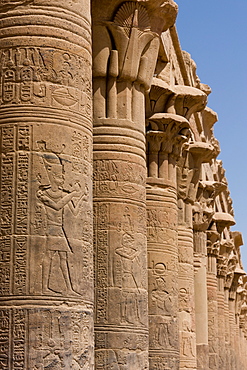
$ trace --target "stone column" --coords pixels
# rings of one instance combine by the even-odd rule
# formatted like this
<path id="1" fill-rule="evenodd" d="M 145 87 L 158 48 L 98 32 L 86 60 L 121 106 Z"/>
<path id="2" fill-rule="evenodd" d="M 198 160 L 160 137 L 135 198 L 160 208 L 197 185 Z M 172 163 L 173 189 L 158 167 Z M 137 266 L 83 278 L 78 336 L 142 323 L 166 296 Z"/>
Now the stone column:
<path id="1" fill-rule="evenodd" d="M 2 325 L 1 334 L 1 353 L 9 354 L 1 362 L 1 369 L 89 368 L 93 370 L 93 291 L 92 206 L 91 181 L 92 167 L 91 58 L 90 2 L 85 0 L 79 2 L 50 0 L 18 1 L 7 0 L 0 2 L 1 19 L 0 70 L 1 96 L 0 100 L 1 160 L 1 200 L 0 209 L 1 231 L 0 236 L 1 254 L 4 258 L 0 263 L 1 308 L 0 313 Z"/>
<path id="2" fill-rule="evenodd" d="M 217 292 L 217 303 L 218 311 L 217 309 L 218 324 L 218 328 L 216 329 L 218 332 L 218 367 L 224 369 L 228 367 L 226 367 L 227 361 L 226 337 L 225 335 L 226 331 L 225 326 L 225 308 L 224 299 L 225 301 L 224 292 L 224 285 L 227 272 L 227 259 L 222 253 L 220 255 L 221 249 L 217 258 L 217 287 L 218 285 Z"/>
<path id="3" fill-rule="evenodd" d="M 201 164 L 209 160 L 213 150 L 212 146 L 208 143 L 192 142 L 185 149 L 178 168 L 178 190 L 179 198 L 178 202 L 179 212 L 178 240 L 179 252 L 179 294 L 180 302 L 179 300 L 180 338 L 181 342 L 180 347 L 180 369 L 197 369 L 196 346 L 195 319 L 195 308 L 194 304 L 195 300 L 194 283 L 194 258 L 192 214 L 192 205 L 195 201 L 201 170 Z"/>
<path id="4" fill-rule="evenodd" d="M 228 262 L 228 266 L 227 271 L 225 283 L 225 303 L 224 301 L 225 307 L 225 332 L 226 354 L 226 364 L 229 369 L 234 370 L 233 352 L 232 345 L 233 339 L 233 335 L 232 330 L 234 330 L 233 325 L 234 327 L 234 314 L 232 314 L 232 305 L 230 302 L 230 295 L 229 293 L 232 282 L 233 281 L 235 264 L 235 260 L 232 261 L 234 262 Z M 232 269 L 233 271 L 230 270 Z"/>
<path id="5" fill-rule="evenodd" d="M 241 342 L 241 346 L 240 351 L 241 349 L 241 354 L 242 368 L 244 368 L 247 358 L 246 337 L 247 339 L 247 306 L 246 302 L 247 298 L 247 292 L 246 288 L 247 276 L 244 276 L 243 279 L 243 286 L 242 301 L 240 315 L 240 324 Z"/>
<path id="6" fill-rule="evenodd" d="M 222 299 L 219 303 L 217 292 L 218 294 L 217 275 L 217 259 L 219 252 L 219 241 L 220 235 L 217 231 L 214 222 L 211 227 L 207 232 L 207 283 L 208 305 L 208 317 L 209 351 L 209 370 L 213 369 L 216 370 L 220 368 L 219 363 L 219 349 L 223 352 L 224 345 L 224 341 L 220 341 L 219 334 L 219 320 L 222 320 Z M 224 322 L 224 307 L 223 308 L 223 322 L 220 321 L 221 326 Z"/>
<path id="7" fill-rule="evenodd" d="M 147 136 L 147 148 L 148 168 L 147 191 L 148 269 L 149 295 L 149 349 L 150 369 L 155 369 L 161 366 L 167 369 L 179 369 L 179 336 L 178 313 L 178 258 L 177 235 L 177 192 L 176 169 L 176 161 L 183 143 L 188 140 L 187 136 L 189 124 L 186 119 L 178 115 L 163 113 L 156 113 L 148 119 Z"/>
<path id="8" fill-rule="evenodd" d="M 194 222 L 194 278 L 195 300 L 195 316 L 196 342 L 197 364 L 197 370 L 201 369 L 206 370 L 209 368 L 209 359 L 208 336 L 208 313 L 207 290 L 207 275 L 206 270 L 207 266 L 206 243 L 206 234 L 204 230 L 200 230 L 196 227 Z"/>
<path id="9" fill-rule="evenodd" d="M 159 33 L 174 23 L 178 7 L 171 1 L 163 3 L 154 1 L 136 2 L 104 1 L 93 1 L 94 65 L 93 69 L 94 85 L 94 182 L 95 228 L 95 329 L 96 369 L 120 368 L 137 369 L 148 369 L 148 301 L 147 270 L 146 218 L 145 100 L 145 93 L 150 87 L 159 50 Z"/>
<path id="10" fill-rule="evenodd" d="M 229 311 L 230 329 L 231 361 L 231 369 L 241 370 L 238 365 L 239 361 L 240 350 L 239 335 L 239 327 L 238 312 L 237 308 L 238 302 L 237 300 L 238 296 L 237 292 L 240 284 L 240 277 L 245 275 L 245 271 L 239 267 L 239 261 L 237 261 L 232 281 L 231 287 L 229 291 Z"/>
<path id="11" fill-rule="evenodd" d="M 218 302 L 219 316 L 218 321 L 219 347 L 224 339 L 225 344 L 222 348 L 222 351 L 219 350 L 219 366 L 223 366 L 223 362 L 225 367 L 231 369 L 231 352 L 230 337 L 231 333 L 230 329 L 229 312 L 229 292 L 232 282 L 233 276 L 234 264 L 229 262 L 230 255 L 234 247 L 233 240 L 229 238 L 229 227 L 235 224 L 234 219 L 232 215 L 224 212 L 216 212 L 213 216 L 213 220 L 215 223 L 217 231 L 221 235 L 220 239 L 219 250 L 219 255 L 217 259 L 218 290 Z M 222 305 L 223 291 L 224 293 L 224 324 L 223 326 L 221 316 L 222 314 Z M 224 230 L 227 230 L 227 238 L 225 238 Z M 224 334 L 221 332 L 224 328 Z"/>
<path id="12" fill-rule="evenodd" d="M 219 233 L 213 229 L 207 230 L 211 222 L 214 211 L 213 209 L 215 198 L 221 190 L 226 188 L 221 183 L 214 181 L 206 181 L 204 180 L 199 182 L 196 201 L 193 207 L 194 252 L 195 284 L 195 310 L 196 330 L 197 352 L 197 369 L 218 369 L 218 363 L 217 358 L 218 354 L 217 349 L 217 289 L 216 266 L 217 241 L 219 237 Z"/>
<path id="13" fill-rule="evenodd" d="M 198 188 L 196 201 L 193 206 L 193 220 L 194 242 L 194 277 L 195 299 L 195 314 L 196 332 L 197 354 L 197 369 L 208 369 L 209 367 L 208 329 L 208 308 L 207 285 L 207 236 L 206 231 L 211 221 L 213 213 L 213 193 L 215 193 L 215 183 L 210 181 L 200 181 Z"/>

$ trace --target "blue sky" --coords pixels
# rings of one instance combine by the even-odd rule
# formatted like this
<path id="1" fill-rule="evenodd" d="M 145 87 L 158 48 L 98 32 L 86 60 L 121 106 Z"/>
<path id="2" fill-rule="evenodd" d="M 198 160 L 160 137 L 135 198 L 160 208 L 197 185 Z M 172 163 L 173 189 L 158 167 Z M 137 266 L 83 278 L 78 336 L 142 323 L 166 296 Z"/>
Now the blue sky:
<path id="1" fill-rule="evenodd" d="M 197 73 L 202 83 L 206 83 L 213 89 L 209 97 L 208 106 L 218 113 L 219 120 L 214 127 L 215 136 L 220 141 L 221 153 L 218 158 L 222 160 L 226 171 L 226 175 L 233 202 L 236 224 L 232 229 L 242 232 L 245 243 L 241 248 L 242 254 L 242 261 L 247 272 L 247 141 L 247 33 L 247 0 L 175 0 L 179 7 L 179 12 L 177 20 L 177 28 L 182 49 L 188 51 L 197 64 Z"/>

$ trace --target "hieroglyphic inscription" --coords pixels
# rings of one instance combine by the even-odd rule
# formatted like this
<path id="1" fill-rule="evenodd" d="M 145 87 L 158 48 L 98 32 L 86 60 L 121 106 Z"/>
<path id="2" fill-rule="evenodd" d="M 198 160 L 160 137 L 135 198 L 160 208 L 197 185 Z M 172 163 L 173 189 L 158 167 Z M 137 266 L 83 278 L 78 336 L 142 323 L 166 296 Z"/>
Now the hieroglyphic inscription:
<path id="1" fill-rule="evenodd" d="M 23 152 L 19 152 L 17 156 L 17 176 L 16 199 L 16 206 L 15 229 L 15 233 L 19 235 L 28 234 L 28 190 L 29 180 L 28 176 L 29 168 L 29 153 Z"/>
<path id="2" fill-rule="evenodd" d="M 15 245 L 14 252 L 14 294 L 19 294 L 21 295 L 26 293 L 26 282 L 27 274 L 26 270 L 27 258 L 27 237 L 25 236 L 19 236 L 14 239 L 15 240 L 14 245 Z"/>
<path id="3" fill-rule="evenodd" d="M 172 245 L 176 245 L 176 234 L 174 231 L 176 227 L 177 221 L 177 215 L 176 211 L 171 208 L 164 209 L 162 208 L 154 208 L 149 207 L 147 214 L 147 232 L 148 242 L 153 243 L 157 242 L 160 243 L 166 243 Z"/>
<path id="4" fill-rule="evenodd" d="M 161 355 L 163 356 L 154 356 L 150 357 L 150 369 L 157 370 L 175 370 L 179 368 L 179 360 L 180 359 L 174 358 L 170 355 L 164 356 L 166 355 Z"/>
<path id="5" fill-rule="evenodd" d="M 26 320 L 27 314 L 25 310 L 19 309 L 2 309 L 0 312 L 0 368 L 4 370 L 9 370 L 10 369 L 17 370 L 21 370 L 26 369 L 25 353 L 26 333 Z"/>
<path id="6" fill-rule="evenodd" d="M 18 309 L 14 309 L 13 312 L 13 346 L 13 354 L 12 352 L 13 365 L 12 369 L 15 370 L 21 370 L 25 369 L 25 346 L 26 324 L 26 313 L 24 310 Z"/>
<path id="7" fill-rule="evenodd" d="M 94 181 L 95 179 L 94 195 L 97 197 L 110 196 L 125 197 L 132 198 L 141 200 L 145 199 L 145 179 L 143 175 L 143 168 L 142 166 L 124 161 L 110 160 L 98 160 L 94 162 Z"/>
<path id="8" fill-rule="evenodd" d="M 3 236 L 7 235 L 11 235 L 12 231 L 13 219 L 13 203 L 14 175 L 14 157 L 13 153 L 15 148 L 14 147 L 15 138 L 14 127 L 6 126 L 1 129 L 1 153 L 2 151 L 1 160 L 1 180 L 0 184 L 1 188 L 0 207 L 0 235 Z"/>
<path id="9" fill-rule="evenodd" d="M 92 314 L 88 311 L 69 311 L 42 309 L 32 309 L 29 313 L 30 330 L 29 335 L 30 346 L 29 367 L 27 368 L 33 369 L 37 368 L 44 369 L 92 369 L 92 355 L 89 350 L 92 336 L 90 328 L 92 324 Z"/>
<path id="10" fill-rule="evenodd" d="M 97 226 L 97 241 L 96 239 L 97 247 L 97 263 L 96 267 L 97 275 L 97 307 L 96 318 L 97 322 L 107 322 L 107 309 L 108 299 L 107 295 L 108 279 L 108 232 L 106 228 L 109 221 L 108 216 L 109 211 L 108 209 L 108 205 L 104 204 L 100 204 L 94 209 L 96 210 Z"/>
<path id="11" fill-rule="evenodd" d="M 14 187 L 14 161 L 15 139 L 14 126 L 3 126 L 1 129 L 1 160 L 0 183 L 1 190 L 0 193 L 0 291 L 2 295 L 6 295 L 10 294 L 11 290 L 10 284 L 11 274 L 11 240 L 10 235 L 12 234 L 14 213 L 13 195 Z"/>
<path id="12" fill-rule="evenodd" d="M 107 333 L 102 333 L 98 332 L 100 333 L 95 333 L 95 347 L 97 348 L 106 349 L 107 347 Z"/>
<path id="13" fill-rule="evenodd" d="M 2 49 L 0 52 L 1 91 L 0 105 L 19 104 L 32 104 L 46 106 L 54 106 L 58 108 L 69 109 L 79 111 L 86 116 L 91 116 L 91 82 L 89 76 L 90 63 L 87 59 L 65 52 L 48 49 L 33 47 L 20 47 L 18 48 Z"/>
<path id="14" fill-rule="evenodd" d="M 13 191 L 13 183 L 14 161 L 13 154 L 9 153 L 5 154 L 3 152 L 1 160 L 1 169 L 2 167 L 1 176 L 1 204 L 0 211 L 1 233 L 2 236 L 9 235 L 12 233 L 13 217 L 13 197 L 12 199 Z"/>
<path id="15" fill-rule="evenodd" d="M 87 135 L 83 135 L 82 133 L 78 131 L 74 131 L 72 135 L 71 142 L 72 140 L 72 171 L 76 174 L 74 175 L 80 174 L 89 175 L 89 169 L 88 162 L 91 162 L 91 158 L 92 144 L 90 141 L 90 139 Z"/>
<path id="16" fill-rule="evenodd" d="M 3 370 L 9 370 L 9 358 L 10 344 L 9 340 L 10 336 L 10 312 L 11 311 L 2 309 L 1 311 L 0 309 L 0 368 Z"/>
<path id="17" fill-rule="evenodd" d="M 107 357 L 107 352 L 105 351 L 101 351 L 97 350 L 95 354 L 95 364 L 96 368 L 100 370 L 104 370 L 106 369 Z M 115 368 L 118 369 L 118 367 Z"/>
<path id="18" fill-rule="evenodd" d="M 31 150 L 30 145 L 31 140 L 30 133 L 31 129 L 30 126 L 18 126 L 17 137 L 17 151 L 18 149 L 17 158 L 17 164 L 16 199 L 16 206 L 15 229 L 15 234 L 20 235 L 28 234 L 28 203 L 29 169 L 29 157 L 30 155 L 27 151 Z"/>
<path id="19" fill-rule="evenodd" d="M 1 239 L 0 244 L 0 292 L 1 296 L 10 294 L 10 284 L 11 264 L 11 241 L 10 237 L 5 237 Z"/>

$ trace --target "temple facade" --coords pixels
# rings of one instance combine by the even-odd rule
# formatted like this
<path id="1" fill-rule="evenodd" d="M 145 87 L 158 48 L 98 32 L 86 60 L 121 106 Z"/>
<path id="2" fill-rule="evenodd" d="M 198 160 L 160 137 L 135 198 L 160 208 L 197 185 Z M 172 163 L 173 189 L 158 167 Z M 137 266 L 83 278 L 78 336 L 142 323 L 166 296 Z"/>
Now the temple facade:
<path id="1" fill-rule="evenodd" d="M 247 370 L 247 276 L 242 265 L 240 248 L 243 243 L 241 232 L 230 230 L 235 223 L 230 194 L 223 164 L 217 158 L 221 149 L 213 131 L 218 115 L 206 105 L 211 88 L 200 81 L 190 54 L 181 49 L 175 23 L 179 6 L 171 0 L 0 0 L 0 370 L 148 370 Z"/>

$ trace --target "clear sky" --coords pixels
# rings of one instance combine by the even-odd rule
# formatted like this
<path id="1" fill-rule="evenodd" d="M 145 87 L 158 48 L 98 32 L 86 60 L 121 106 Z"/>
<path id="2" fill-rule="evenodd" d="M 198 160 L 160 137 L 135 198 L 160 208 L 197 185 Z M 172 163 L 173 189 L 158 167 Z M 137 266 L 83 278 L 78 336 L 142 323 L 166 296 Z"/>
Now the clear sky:
<path id="1" fill-rule="evenodd" d="M 197 64 L 197 73 L 202 83 L 208 84 L 213 91 L 209 96 L 208 106 L 218 113 L 218 121 L 214 127 L 214 132 L 221 145 L 221 153 L 218 158 L 222 160 L 225 169 L 234 209 L 236 225 L 231 229 L 241 231 L 244 239 L 245 245 L 241 247 L 242 259 L 246 272 L 247 270 L 247 113 L 247 0 L 175 0 L 179 7 L 179 12 L 177 20 L 177 28 L 182 49 L 188 51 Z"/>

